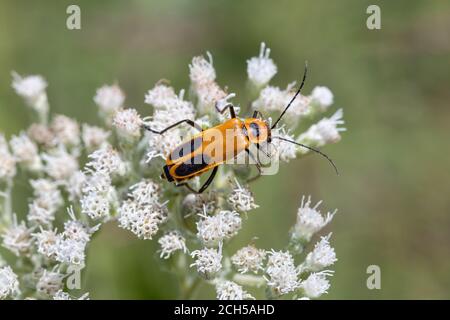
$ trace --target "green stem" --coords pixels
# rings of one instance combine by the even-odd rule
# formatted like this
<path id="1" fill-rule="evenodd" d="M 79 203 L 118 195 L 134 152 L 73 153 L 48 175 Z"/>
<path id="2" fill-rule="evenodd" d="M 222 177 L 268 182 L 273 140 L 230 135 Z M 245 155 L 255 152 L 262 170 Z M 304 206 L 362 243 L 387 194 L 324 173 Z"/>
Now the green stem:
<path id="1" fill-rule="evenodd" d="M 180 298 L 183 300 L 188 300 L 193 299 L 195 292 L 197 288 L 201 282 L 201 280 L 199 277 L 195 277 L 193 280 L 188 277 L 186 277 L 184 282 L 182 285 L 181 289 Z"/>
<path id="2" fill-rule="evenodd" d="M 12 201 L 11 197 L 13 182 L 12 184 L 12 179 L 8 179 L 5 191 L 3 195 L 4 199 L 4 221 L 6 225 L 10 225 L 12 222 L 12 215 L 13 217 L 12 208 Z"/>

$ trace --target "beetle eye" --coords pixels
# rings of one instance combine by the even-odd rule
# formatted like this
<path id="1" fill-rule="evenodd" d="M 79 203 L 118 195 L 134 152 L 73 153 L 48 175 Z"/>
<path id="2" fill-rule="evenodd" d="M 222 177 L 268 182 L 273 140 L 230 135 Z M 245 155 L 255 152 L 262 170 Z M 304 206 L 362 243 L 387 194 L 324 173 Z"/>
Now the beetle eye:
<path id="1" fill-rule="evenodd" d="M 250 130 L 252 131 L 252 135 L 255 137 L 259 137 L 260 133 L 260 130 L 258 124 L 254 123 L 250 123 Z"/>

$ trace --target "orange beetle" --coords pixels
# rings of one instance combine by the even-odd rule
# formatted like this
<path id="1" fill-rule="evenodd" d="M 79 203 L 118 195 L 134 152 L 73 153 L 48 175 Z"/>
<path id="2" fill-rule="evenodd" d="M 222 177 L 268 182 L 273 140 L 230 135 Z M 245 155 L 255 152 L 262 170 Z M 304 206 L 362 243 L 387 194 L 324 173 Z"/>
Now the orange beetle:
<path id="1" fill-rule="evenodd" d="M 259 111 L 254 111 L 252 118 L 241 119 L 237 118 L 232 104 L 227 105 L 221 109 L 216 103 L 216 110 L 222 114 L 228 109 L 232 118 L 214 127 L 204 130 L 200 126 L 190 119 L 185 119 L 171 125 L 160 131 L 155 130 L 144 124 L 145 129 L 157 134 L 163 134 L 167 131 L 180 125 L 185 123 L 199 130 L 199 133 L 180 145 L 170 152 L 166 159 L 166 164 L 163 168 L 163 172 L 162 177 L 166 179 L 170 182 L 175 181 L 178 186 L 184 186 L 193 192 L 198 193 L 202 193 L 212 182 L 217 172 L 218 166 L 230 160 L 235 158 L 242 152 L 246 151 L 254 161 L 258 170 L 258 175 L 250 180 L 253 180 L 261 175 L 261 166 L 249 149 L 252 143 L 259 149 L 261 143 L 265 142 L 270 143 L 273 138 L 292 143 L 303 147 L 318 153 L 326 158 L 333 166 L 337 173 L 337 169 L 333 162 L 328 156 L 316 149 L 284 138 L 276 136 L 272 137 L 271 132 L 276 126 L 298 95 L 303 87 L 306 78 L 307 70 L 307 66 L 305 63 L 305 70 L 302 82 L 298 90 L 279 117 L 271 127 L 268 122 L 258 118 Z M 198 191 L 191 188 L 187 181 L 212 169 L 212 173 Z"/>

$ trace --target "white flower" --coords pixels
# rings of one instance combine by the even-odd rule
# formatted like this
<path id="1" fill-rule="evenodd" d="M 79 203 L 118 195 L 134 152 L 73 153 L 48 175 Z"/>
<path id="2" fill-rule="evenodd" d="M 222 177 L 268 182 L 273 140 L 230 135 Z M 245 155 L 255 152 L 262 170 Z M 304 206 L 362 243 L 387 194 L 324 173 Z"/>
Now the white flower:
<path id="1" fill-rule="evenodd" d="M 175 231 L 171 231 L 166 234 L 159 239 L 158 242 L 160 244 L 161 248 L 160 252 L 160 257 L 164 259 L 168 259 L 174 252 L 180 250 L 184 253 L 188 252 L 187 251 L 185 240 L 181 234 L 179 232 Z"/>
<path id="2" fill-rule="evenodd" d="M 85 166 L 89 168 L 96 172 L 110 175 L 115 174 L 121 176 L 125 174 L 127 169 L 126 163 L 122 160 L 118 152 L 110 146 L 108 145 L 91 153 L 88 157 L 90 161 Z"/>
<path id="3" fill-rule="evenodd" d="M 91 151 L 104 146 L 107 142 L 108 137 L 110 136 L 110 132 L 103 129 L 99 127 L 93 126 L 91 126 L 87 124 L 83 124 L 82 127 L 82 140 L 86 148 Z"/>
<path id="4" fill-rule="evenodd" d="M 123 104 L 125 99 L 125 95 L 117 84 L 109 86 L 105 85 L 98 89 L 94 98 L 94 102 L 99 106 L 101 112 L 107 115 L 113 115 L 117 110 L 121 108 Z"/>
<path id="5" fill-rule="evenodd" d="M 295 144 L 291 143 L 278 139 L 273 139 L 270 146 L 274 149 L 273 153 L 272 158 L 276 159 L 280 159 L 281 161 L 288 162 L 291 160 L 296 158 L 297 154 L 298 148 Z M 295 138 L 293 136 L 286 132 L 284 128 L 279 129 L 274 129 L 272 135 L 277 136 L 290 140 L 294 140 Z"/>
<path id="6" fill-rule="evenodd" d="M 83 187 L 87 180 L 86 174 L 84 172 L 80 171 L 75 171 L 70 177 L 65 184 L 65 187 L 69 195 L 69 200 L 73 202 L 74 201 L 81 198 L 82 194 Z"/>
<path id="7" fill-rule="evenodd" d="M 194 215 L 200 215 L 206 212 L 214 212 L 217 207 L 216 198 L 216 194 L 213 192 L 205 192 L 201 194 L 190 193 L 182 200 L 182 208 L 185 212 L 184 216 L 187 217 Z"/>
<path id="8" fill-rule="evenodd" d="M 45 230 L 41 228 L 40 232 L 32 234 L 32 235 L 36 240 L 38 252 L 43 255 L 50 258 L 55 258 L 58 248 L 57 246 L 61 238 L 61 236 L 57 234 L 56 230 Z"/>
<path id="9" fill-rule="evenodd" d="M 76 158 L 72 155 L 67 152 L 64 147 L 60 147 L 47 153 L 42 154 L 41 156 L 45 163 L 44 170 L 45 173 L 56 181 L 61 182 L 70 178 L 78 169 L 78 162 Z"/>
<path id="10" fill-rule="evenodd" d="M 161 209 L 154 206 L 142 207 L 135 206 L 134 203 L 129 203 L 125 202 L 119 210 L 120 217 L 119 218 L 119 222 L 121 227 L 129 230 L 135 234 L 138 238 L 146 240 L 147 239 L 152 239 L 154 235 L 158 232 L 160 224 L 165 222 L 166 218 L 165 211 Z"/>
<path id="11" fill-rule="evenodd" d="M 216 82 L 210 82 L 212 83 L 207 83 L 200 86 L 196 87 L 196 93 L 198 100 L 197 108 L 201 113 L 205 113 L 215 111 L 215 104 L 219 101 L 224 99 L 227 97 L 227 93 L 223 90 L 220 87 Z"/>
<path id="12" fill-rule="evenodd" d="M 277 251 L 272 250 L 269 254 L 266 271 L 268 278 L 266 278 L 267 284 L 274 292 L 276 295 L 280 295 L 288 293 L 297 289 L 298 285 L 298 272 L 294 264 L 294 260 L 289 252 Z"/>
<path id="13" fill-rule="evenodd" d="M 200 250 L 196 250 L 191 253 L 192 258 L 196 259 L 194 263 L 191 264 L 191 267 L 195 266 L 198 273 L 207 279 L 212 279 L 213 276 L 221 270 L 222 266 L 221 262 L 222 258 L 222 248 L 220 244 L 218 249 L 209 248 L 205 248 Z"/>
<path id="14" fill-rule="evenodd" d="M 155 203 L 159 200 L 160 194 L 160 186 L 156 183 L 150 180 L 143 180 L 130 187 L 130 191 L 129 196 L 131 197 L 140 204 L 151 204 Z"/>
<path id="15" fill-rule="evenodd" d="M 65 263 L 76 265 L 83 265 L 85 260 L 85 254 L 86 242 L 82 241 L 78 241 L 73 239 L 68 238 L 59 237 L 58 242 L 56 246 L 56 260 L 60 262 Z"/>
<path id="16" fill-rule="evenodd" d="M 231 238 L 237 234 L 241 227 L 242 221 L 238 213 L 233 211 L 227 211 L 223 210 L 213 216 L 201 215 L 202 219 L 197 222 L 197 237 L 201 240 L 204 245 L 209 246 L 215 246 L 219 244 L 224 240 Z"/>
<path id="17" fill-rule="evenodd" d="M 261 87 L 267 84 L 277 72 L 277 67 L 271 58 L 269 58 L 270 54 L 270 49 L 265 47 L 267 46 L 262 41 L 260 48 L 260 52 L 258 57 L 253 57 L 247 61 L 247 72 L 249 80 L 257 86 L 257 87 Z"/>
<path id="18" fill-rule="evenodd" d="M 19 284 L 18 277 L 13 271 L 10 266 L 4 266 L 0 268 L 0 299 L 4 299 L 8 297 L 8 296 L 12 296 L 18 293 L 19 293 Z"/>
<path id="19" fill-rule="evenodd" d="M 191 82 L 195 88 L 196 87 L 213 82 L 214 82 L 216 77 L 216 73 L 213 64 L 213 60 L 211 55 L 208 51 L 207 54 L 209 61 L 208 61 L 202 56 L 197 56 L 193 58 L 192 62 L 189 66 L 190 74 L 189 74 Z"/>
<path id="20" fill-rule="evenodd" d="M 48 112 L 48 104 L 46 92 L 47 83 L 43 77 L 39 75 L 32 75 L 23 77 L 15 72 L 12 73 L 13 79 L 12 86 L 18 95 L 24 98 L 28 105 L 38 112 L 39 114 L 44 115 Z"/>
<path id="21" fill-rule="evenodd" d="M 105 195 L 99 192 L 89 192 L 84 195 L 80 200 L 82 209 L 82 213 L 87 214 L 90 218 L 95 219 L 99 219 L 104 217 L 108 217 L 110 214 L 110 201 L 108 197 L 105 197 Z"/>
<path id="22" fill-rule="evenodd" d="M 312 252 L 308 253 L 307 258 L 306 256 L 305 262 L 301 269 L 311 271 L 319 271 L 325 268 L 334 264 L 337 260 L 336 255 L 334 249 L 330 246 L 329 241 L 331 234 L 331 232 L 328 236 L 322 237 L 320 241 L 316 244 Z"/>
<path id="23" fill-rule="evenodd" d="M 103 172 L 100 172 L 91 172 L 86 181 L 82 190 L 83 195 L 80 200 L 82 209 L 82 213 L 86 214 L 93 219 L 97 219 L 107 217 L 110 215 L 110 205 L 116 198 L 115 190 L 111 184 L 111 178 Z"/>
<path id="24" fill-rule="evenodd" d="M 173 99 L 177 99 L 177 96 L 173 88 L 164 84 L 157 84 L 153 89 L 149 90 L 145 97 L 145 103 L 149 104 L 158 109 L 166 109 Z"/>
<path id="25" fill-rule="evenodd" d="M 294 96 L 296 92 L 295 87 L 295 82 L 288 85 L 284 91 L 277 87 L 268 86 L 261 90 L 259 97 L 252 103 L 252 107 L 254 110 L 265 111 L 282 111 L 287 106 Z M 290 119 L 290 123 L 296 123 L 297 118 L 303 116 L 307 114 L 310 103 L 310 98 L 304 96 L 299 94 L 296 99 L 292 102 L 291 107 L 288 109 L 287 114 L 292 116 L 295 118 Z M 289 121 L 289 118 L 284 119 Z"/>
<path id="26" fill-rule="evenodd" d="M 237 269 L 240 273 L 244 273 L 251 272 L 256 273 L 263 269 L 263 263 L 266 256 L 266 251 L 261 249 L 257 249 L 253 244 L 248 246 L 244 247 L 237 251 L 231 258 L 232 263 Z"/>
<path id="27" fill-rule="evenodd" d="M 195 110 L 192 103 L 183 99 L 184 91 L 182 90 L 177 98 L 167 100 L 166 109 L 156 109 L 153 114 L 150 120 L 146 122 L 146 125 L 155 130 L 162 130 L 171 125 L 185 119 L 195 120 Z M 192 128 L 185 125 L 173 129 L 166 132 L 162 135 L 148 132 L 148 144 L 147 163 L 156 157 L 163 157 L 165 156 L 182 142 L 183 133 L 187 133 Z"/>
<path id="28" fill-rule="evenodd" d="M 148 142 L 149 148 L 148 146 L 148 151 L 146 155 L 146 162 L 149 162 L 155 158 L 159 157 L 164 158 L 174 149 L 182 143 L 181 134 L 178 129 L 168 130 L 164 135 L 151 134 Z"/>
<path id="29" fill-rule="evenodd" d="M 30 253 L 33 243 L 33 239 L 31 236 L 31 230 L 27 228 L 23 220 L 19 225 L 17 222 L 17 218 L 14 214 L 12 225 L 5 229 L 2 234 L 3 242 L 3 247 L 11 251 L 17 256 L 23 255 L 27 255 Z"/>
<path id="30" fill-rule="evenodd" d="M 126 110 L 121 110 L 117 112 L 114 118 L 113 123 L 120 135 L 127 138 L 136 138 L 140 137 L 141 133 L 141 129 L 142 121 L 139 115 L 135 109 L 124 109 Z"/>
<path id="31" fill-rule="evenodd" d="M 216 285 L 216 289 L 217 299 L 220 300 L 253 300 L 256 299 L 247 292 L 239 285 L 231 281 L 218 281 Z"/>
<path id="32" fill-rule="evenodd" d="M 338 127 L 340 125 L 344 124 L 344 120 L 342 120 L 343 114 L 342 109 L 339 109 L 334 115 L 329 118 L 324 118 L 317 123 L 313 125 L 304 133 L 300 135 L 297 141 L 304 144 L 311 145 L 316 147 L 320 147 L 326 144 L 331 143 L 335 143 L 341 140 L 340 132 L 346 131 L 346 128 Z M 307 149 L 301 148 L 304 153 L 308 151 Z"/>
<path id="33" fill-rule="evenodd" d="M 235 186 L 232 191 L 229 197 L 228 196 L 228 201 L 233 207 L 236 211 L 247 212 L 251 210 L 259 207 L 255 202 L 252 194 L 250 190 L 241 186 L 236 179 L 235 182 Z"/>
<path id="34" fill-rule="evenodd" d="M 8 147 L 8 144 L 3 134 L 0 133 L 0 181 L 10 179 L 14 177 L 16 173 L 16 160 L 11 154 Z"/>
<path id="35" fill-rule="evenodd" d="M 306 296 L 310 298 L 317 298 L 326 293 L 330 286 L 330 282 L 326 278 L 334 273 L 331 271 L 327 270 L 322 272 L 314 273 L 310 274 L 308 278 L 300 283 L 300 287 L 303 291 Z"/>
<path id="36" fill-rule="evenodd" d="M 89 300 L 89 293 L 86 293 L 81 296 L 78 298 L 74 298 L 72 297 L 67 293 L 61 290 L 58 290 L 53 296 L 53 300 Z"/>
<path id="37" fill-rule="evenodd" d="M 53 132 L 48 126 L 42 124 L 36 123 L 34 123 L 28 128 L 27 133 L 30 139 L 31 139 L 38 144 L 43 146 L 46 147 L 51 147 L 56 145 L 57 141 L 55 136 Z"/>
<path id="38" fill-rule="evenodd" d="M 76 221 L 72 206 L 68 210 L 69 215 L 72 218 L 64 223 L 64 230 L 62 236 L 68 239 L 87 243 L 90 239 L 90 235 L 91 231 L 85 224 L 77 220 Z"/>
<path id="39" fill-rule="evenodd" d="M 33 202 L 29 204 L 29 209 L 27 217 L 28 222 L 36 222 L 37 224 L 44 225 L 50 225 L 55 218 L 54 214 L 55 212 L 46 208 L 41 206 L 38 200 L 34 200 Z"/>
<path id="40" fill-rule="evenodd" d="M 317 103 L 321 111 L 325 111 L 327 108 L 333 104 L 333 94 L 329 88 L 324 86 L 318 86 L 313 89 L 313 90 L 311 94 L 312 102 Z"/>
<path id="41" fill-rule="evenodd" d="M 44 270 L 43 274 L 42 275 L 39 279 L 36 285 L 36 288 L 37 292 L 47 295 L 53 295 L 62 288 L 63 284 L 64 275 L 60 274 L 59 272 Z"/>
<path id="42" fill-rule="evenodd" d="M 39 207 L 47 209 L 51 212 L 55 212 L 62 205 L 63 201 L 61 194 L 55 182 L 45 179 L 37 179 L 35 180 L 31 180 L 30 183 L 33 189 L 33 193 L 36 199 L 35 198 L 36 203 Z"/>
<path id="43" fill-rule="evenodd" d="M 39 171 L 42 167 L 42 163 L 40 158 L 38 154 L 38 148 L 30 139 L 25 133 L 22 133 L 18 136 L 12 136 L 10 143 L 13 154 L 18 162 L 24 165 L 28 169 L 32 171 Z"/>
<path id="44" fill-rule="evenodd" d="M 332 220 L 333 217 L 337 210 L 332 213 L 328 212 L 324 218 L 318 208 L 322 201 L 319 201 L 315 206 L 311 208 L 311 198 L 309 195 L 305 203 L 305 198 L 303 195 L 301 202 L 300 208 L 298 210 L 296 223 L 293 229 L 292 234 L 293 238 L 298 239 L 303 239 L 309 241 L 314 234 L 319 231 Z"/>
<path id="45" fill-rule="evenodd" d="M 38 96 L 44 92 L 47 86 L 47 83 L 43 77 L 39 75 L 33 75 L 22 77 L 18 73 L 13 72 L 13 81 L 12 86 L 15 90 L 17 94 L 25 98 L 34 98 Z"/>
<path id="46" fill-rule="evenodd" d="M 80 129 L 78 123 L 74 120 L 66 116 L 62 115 L 56 115 L 53 119 L 51 123 L 50 127 L 55 136 L 58 141 L 66 146 L 77 146 L 80 142 Z"/>

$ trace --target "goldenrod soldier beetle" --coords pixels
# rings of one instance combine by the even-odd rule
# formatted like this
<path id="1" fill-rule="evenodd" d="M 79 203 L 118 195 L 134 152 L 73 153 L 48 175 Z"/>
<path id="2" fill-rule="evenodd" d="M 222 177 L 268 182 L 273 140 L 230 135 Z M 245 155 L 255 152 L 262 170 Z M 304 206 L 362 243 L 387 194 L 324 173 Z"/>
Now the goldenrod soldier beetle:
<path id="1" fill-rule="evenodd" d="M 307 72 L 307 65 L 306 63 L 302 82 L 298 90 L 272 126 L 266 121 L 257 117 L 262 114 L 255 110 L 251 118 L 243 119 L 237 118 L 233 104 L 227 104 L 222 108 L 216 103 L 216 110 L 222 114 L 228 109 L 230 114 L 230 119 L 214 127 L 205 130 L 193 121 L 189 119 L 184 119 L 173 124 L 160 131 L 154 130 L 144 123 L 143 128 L 157 134 L 163 134 L 167 131 L 185 123 L 197 129 L 199 133 L 193 136 L 186 142 L 180 145 L 170 152 L 166 159 L 166 164 L 163 168 L 162 178 L 166 179 L 170 182 L 174 181 L 177 186 L 184 186 L 194 193 L 201 193 L 206 190 L 213 180 L 218 170 L 218 166 L 229 160 L 236 158 L 243 151 L 247 152 L 254 162 L 258 171 L 258 175 L 249 180 L 253 180 L 261 175 L 261 165 L 250 151 L 250 146 L 255 145 L 260 151 L 260 144 L 265 142 L 270 143 L 274 138 L 303 147 L 319 154 L 327 159 L 338 173 L 336 166 L 327 155 L 316 149 L 297 142 L 276 136 L 272 136 L 271 132 L 277 125 L 299 94 L 305 83 Z M 212 173 L 198 191 L 189 186 L 187 181 L 212 169 Z M 232 139 L 227 138 L 231 131 Z"/>

